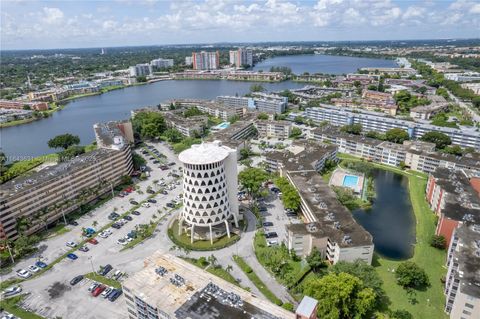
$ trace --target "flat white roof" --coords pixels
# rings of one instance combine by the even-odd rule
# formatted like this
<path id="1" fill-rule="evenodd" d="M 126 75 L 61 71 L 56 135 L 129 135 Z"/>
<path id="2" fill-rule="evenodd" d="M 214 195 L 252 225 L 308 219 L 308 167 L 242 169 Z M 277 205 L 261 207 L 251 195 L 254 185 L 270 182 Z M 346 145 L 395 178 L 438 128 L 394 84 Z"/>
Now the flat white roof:
<path id="1" fill-rule="evenodd" d="M 228 157 L 229 153 L 226 147 L 221 145 L 217 140 L 213 142 L 204 142 L 200 144 L 194 144 L 188 149 L 184 151 L 179 154 L 179 160 L 184 163 L 189 164 L 206 164 L 219 162 L 223 160 Z"/>

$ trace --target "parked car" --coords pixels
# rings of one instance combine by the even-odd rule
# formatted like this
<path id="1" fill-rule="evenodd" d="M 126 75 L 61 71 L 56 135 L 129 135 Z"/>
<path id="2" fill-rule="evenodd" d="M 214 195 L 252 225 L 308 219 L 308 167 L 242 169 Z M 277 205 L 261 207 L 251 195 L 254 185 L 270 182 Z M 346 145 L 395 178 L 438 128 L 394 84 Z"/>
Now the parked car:
<path id="1" fill-rule="evenodd" d="M 130 204 L 134 205 L 138 205 L 140 203 L 136 202 L 138 201 L 132 200 L 131 199 Z"/>
<path id="2" fill-rule="evenodd" d="M 118 214 L 114 212 L 112 213 L 107 217 L 111 220 L 114 220 L 119 217 L 119 214 Z"/>
<path id="3" fill-rule="evenodd" d="M 77 243 L 73 241 L 70 241 L 66 243 L 66 246 L 72 248 L 76 247 L 77 245 Z"/>
<path id="4" fill-rule="evenodd" d="M 128 242 L 123 238 L 121 238 L 117 240 L 117 244 L 124 245 L 126 245 Z"/>
<path id="5" fill-rule="evenodd" d="M 94 282 L 89 286 L 88 291 L 91 292 L 99 286 L 100 284 L 96 282 Z"/>
<path id="6" fill-rule="evenodd" d="M 72 279 L 71 278 L 70 285 L 73 285 L 71 286 L 75 285 L 84 279 L 84 276 L 83 275 L 79 275 L 77 276 Z"/>
<path id="7" fill-rule="evenodd" d="M 147 208 L 151 206 L 150 205 L 149 203 L 143 203 L 142 206 Z"/>
<path id="8" fill-rule="evenodd" d="M 268 232 L 270 233 L 266 233 L 265 236 L 267 238 L 274 238 L 278 237 L 278 234 L 275 232 Z"/>
<path id="9" fill-rule="evenodd" d="M 40 271 L 40 267 L 39 269 L 38 267 L 34 265 L 30 265 L 28 268 L 29 271 L 35 273 Z"/>
<path id="10" fill-rule="evenodd" d="M 168 162 L 168 166 L 173 166 L 176 164 L 174 162 L 170 162 L 169 164 Z"/>
<path id="11" fill-rule="evenodd" d="M 113 223 L 111 227 L 117 229 L 119 229 L 123 226 L 121 224 L 117 223 Z"/>
<path id="12" fill-rule="evenodd" d="M 90 251 L 88 250 L 90 249 L 86 246 L 83 246 L 79 248 L 79 251 L 86 252 Z"/>
<path id="13" fill-rule="evenodd" d="M 150 203 L 156 203 L 158 202 L 154 199 L 148 199 L 147 201 Z"/>
<path id="14" fill-rule="evenodd" d="M 101 232 L 99 235 L 99 237 L 103 238 L 105 238 L 103 239 L 108 238 L 109 234 L 108 234 L 105 232 Z"/>
<path id="15" fill-rule="evenodd" d="M 265 227 L 269 227 L 273 226 L 273 223 L 271 222 L 264 222 L 263 225 Z"/>
<path id="16" fill-rule="evenodd" d="M 47 264 L 41 261 L 37 261 L 35 264 L 37 267 L 42 268 L 42 269 L 47 267 Z"/>
<path id="17" fill-rule="evenodd" d="M 2 295 L 3 297 L 7 297 L 15 295 L 20 293 L 21 291 L 22 293 L 22 288 L 19 286 L 13 286 L 6 289 L 2 292 Z"/>
<path id="18" fill-rule="evenodd" d="M 278 241 L 276 240 L 271 240 L 267 241 L 267 246 L 270 247 L 276 245 L 278 245 Z"/>
<path id="19" fill-rule="evenodd" d="M 75 221 L 71 221 L 67 224 L 74 226 L 78 226 L 79 225 L 78 222 Z"/>
<path id="20" fill-rule="evenodd" d="M 116 270 L 113 276 L 112 277 L 113 279 L 118 280 L 123 276 L 123 272 L 119 271 L 121 270 Z"/>
<path id="21" fill-rule="evenodd" d="M 107 298 L 108 296 L 115 288 L 111 287 L 107 287 L 101 294 L 101 295 L 103 298 Z"/>
<path id="22" fill-rule="evenodd" d="M 67 258 L 71 259 L 69 260 L 74 260 L 78 259 L 78 256 L 73 253 L 69 253 L 67 256 Z"/>
<path id="23" fill-rule="evenodd" d="M 169 202 L 169 203 L 166 204 L 166 206 L 170 208 L 174 208 L 176 206 L 174 204 Z"/>
<path id="24" fill-rule="evenodd" d="M 165 190 L 163 190 L 162 193 L 163 195 L 167 195 L 169 193 Z"/>
<path id="25" fill-rule="evenodd" d="M 90 239 L 86 242 L 93 244 L 93 245 L 97 245 L 98 244 L 98 240 L 94 239 L 96 238 L 92 238 Z"/>
<path id="26" fill-rule="evenodd" d="M 151 189 L 147 189 L 146 192 L 150 194 L 156 194 L 154 193 L 156 192 Z"/>
<path id="27" fill-rule="evenodd" d="M 132 214 L 133 215 L 139 216 L 141 213 L 138 211 L 133 211 Z"/>
<path id="28" fill-rule="evenodd" d="M 99 285 L 99 286 L 95 288 L 92 292 L 92 296 L 95 297 L 96 297 L 102 293 L 106 288 L 106 286 L 104 285 Z"/>
<path id="29" fill-rule="evenodd" d="M 17 276 L 21 277 L 22 278 L 28 278 L 32 276 L 32 275 L 29 271 L 22 269 L 18 269 L 16 272 Z"/>
<path id="30" fill-rule="evenodd" d="M 123 219 L 128 221 L 132 221 L 134 219 L 129 215 L 127 215 L 123 217 Z"/>
<path id="31" fill-rule="evenodd" d="M 104 276 L 114 268 L 109 264 L 108 264 L 100 269 L 98 273 L 103 276 Z"/>
<path id="32" fill-rule="evenodd" d="M 122 294 L 122 290 L 120 289 L 113 289 L 115 290 L 108 295 L 108 299 L 112 302 L 113 302 Z"/>
<path id="33" fill-rule="evenodd" d="M 259 209 L 260 212 L 266 212 L 267 211 L 267 207 L 263 206 L 260 206 Z"/>

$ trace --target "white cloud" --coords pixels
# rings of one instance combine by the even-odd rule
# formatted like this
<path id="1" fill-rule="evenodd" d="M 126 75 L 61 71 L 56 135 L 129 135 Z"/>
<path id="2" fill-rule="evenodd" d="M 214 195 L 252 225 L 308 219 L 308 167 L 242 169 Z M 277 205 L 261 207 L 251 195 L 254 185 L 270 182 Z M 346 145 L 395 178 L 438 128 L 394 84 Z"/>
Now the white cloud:
<path id="1" fill-rule="evenodd" d="M 44 7 L 43 10 L 44 18 L 43 16 L 43 21 L 48 24 L 56 24 L 62 21 L 64 17 L 64 13 L 58 8 L 54 8 Z"/>
<path id="2" fill-rule="evenodd" d="M 480 2 L 479 4 L 475 4 L 470 8 L 469 12 L 473 14 L 480 14 Z"/>

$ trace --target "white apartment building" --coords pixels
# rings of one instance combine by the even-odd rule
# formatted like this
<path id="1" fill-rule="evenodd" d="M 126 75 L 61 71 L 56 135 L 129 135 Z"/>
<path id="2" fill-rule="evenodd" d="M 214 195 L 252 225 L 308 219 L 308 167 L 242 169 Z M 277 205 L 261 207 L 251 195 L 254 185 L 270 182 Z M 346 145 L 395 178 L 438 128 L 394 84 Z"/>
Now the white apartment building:
<path id="1" fill-rule="evenodd" d="M 192 243 L 195 238 L 202 238 L 202 234 L 195 233 L 195 229 L 208 228 L 209 239 L 213 242 L 213 238 L 221 236 L 226 233 L 230 237 L 230 231 L 232 221 L 238 227 L 239 212 L 237 195 L 238 191 L 237 166 L 237 151 L 223 145 L 218 141 L 195 145 L 179 154 L 179 159 L 183 164 L 183 210 L 179 216 L 179 232 L 189 231 Z"/>
<path id="2" fill-rule="evenodd" d="M 448 251 L 447 264 L 448 269 L 446 278 L 445 289 L 446 301 L 445 312 L 449 314 L 451 319 L 476 319 L 480 318 L 480 225 L 476 224 L 470 225 L 464 224 L 454 231 Z"/>
<path id="3" fill-rule="evenodd" d="M 230 50 L 229 53 L 229 60 L 231 65 L 235 65 L 236 68 L 239 68 L 245 65 L 252 66 L 253 66 L 253 50 L 249 49 L 240 48 L 236 50 Z"/>
<path id="4" fill-rule="evenodd" d="M 173 59 L 169 59 L 157 58 L 159 59 L 155 59 L 150 62 L 150 65 L 155 68 L 160 69 L 171 67 L 174 65 L 174 61 Z"/>
<path id="5" fill-rule="evenodd" d="M 265 121 L 262 120 L 254 122 L 257 129 L 259 137 L 274 138 L 286 139 L 290 136 L 292 125 L 292 123 L 288 121 Z"/>
<path id="6" fill-rule="evenodd" d="M 130 76 L 134 77 L 143 76 L 148 76 L 152 74 L 152 67 L 150 64 L 146 63 L 142 64 L 138 64 L 134 66 L 130 66 L 129 68 L 129 72 Z"/>

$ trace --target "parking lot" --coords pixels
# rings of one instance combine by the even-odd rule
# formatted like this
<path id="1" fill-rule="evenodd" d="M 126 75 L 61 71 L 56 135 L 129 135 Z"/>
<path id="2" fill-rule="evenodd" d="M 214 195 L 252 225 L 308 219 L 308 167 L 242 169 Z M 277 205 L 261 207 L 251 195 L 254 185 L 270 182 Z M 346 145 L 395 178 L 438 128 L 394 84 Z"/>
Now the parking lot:
<path id="1" fill-rule="evenodd" d="M 140 215 L 130 215 L 133 219 L 127 222 L 119 229 L 109 228 L 112 234 L 105 238 L 96 235 L 97 244 L 86 243 L 87 251 L 74 251 L 79 259 L 73 260 L 65 258 L 39 277 L 22 283 L 23 293 L 29 293 L 24 300 L 24 306 L 47 318 L 61 317 L 66 318 L 126 318 L 126 311 L 124 301 L 120 298 L 113 302 L 100 296 L 95 298 L 87 290 L 92 281 L 86 278 L 74 286 L 70 286 L 70 280 L 75 276 L 99 270 L 100 266 L 111 264 L 115 270 L 119 270 L 128 275 L 141 269 L 143 265 L 143 259 L 158 249 L 168 251 L 172 245 L 167 235 L 167 229 L 168 221 L 177 213 L 166 205 L 181 193 L 181 185 L 176 185 L 177 178 L 171 176 L 173 171 L 179 174 L 176 155 L 164 144 L 154 144 L 155 148 L 165 155 L 168 163 L 176 163 L 167 170 L 158 169 L 160 164 L 155 163 L 147 157 L 147 166 L 151 169 L 149 178 L 137 184 L 141 192 L 135 191 L 124 197 L 116 197 L 77 220 L 79 226 L 68 226 L 71 231 L 43 241 L 39 245 L 39 252 L 17 264 L 12 272 L 1 279 L 16 277 L 15 270 L 20 269 L 26 269 L 40 259 L 48 265 L 71 249 L 66 243 L 72 241 L 77 243 L 84 239 L 81 229 L 89 227 L 99 229 L 111 222 L 108 217 L 114 210 L 119 214 L 123 214 L 133 207 L 129 200 L 141 202 L 147 199 L 150 195 L 146 191 L 149 186 L 155 191 L 162 190 L 162 186 L 153 184 L 153 180 L 164 181 L 165 186 L 173 185 L 166 195 L 160 193 L 154 196 L 156 203 L 149 203 L 150 207 L 141 207 L 137 209 Z M 134 248 L 122 250 L 124 246 L 118 243 L 119 239 L 125 238 L 128 233 L 135 229 L 135 225 L 148 224 L 153 220 L 158 220 L 164 218 L 159 224 L 152 238 L 146 240 Z"/>

